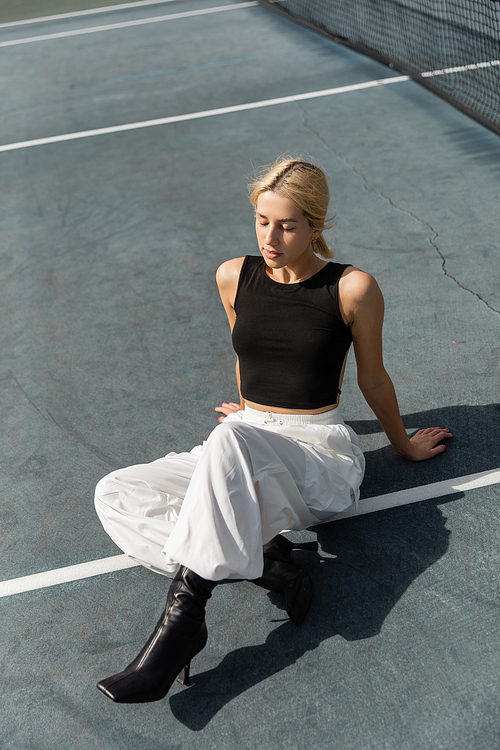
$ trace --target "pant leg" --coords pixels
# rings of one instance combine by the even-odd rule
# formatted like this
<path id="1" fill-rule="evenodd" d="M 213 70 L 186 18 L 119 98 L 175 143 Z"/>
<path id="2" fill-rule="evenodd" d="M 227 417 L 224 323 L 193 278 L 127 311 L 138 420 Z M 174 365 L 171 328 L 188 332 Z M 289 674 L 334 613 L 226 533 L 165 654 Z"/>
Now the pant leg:
<path id="1" fill-rule="evenodd" d="M 150 464 L 138 465 L 112 473 L 99 482 L 96 491 L 96 509 L 106 531 L 125 553 L 145 566 L 165 575 L 173 575 L 181 563 L 207 579 L 240 578 L 256 579 L 262 575 L 262 545 L 284 529 L 302 529 L 327 519 L 350 505 L 359 491 L 363 468 L 352 447 L 347 429 L 337 426 L 327 428 L 327 440 L 323 435 L 324 428 L 310 427 L 292 430 L 293 436 L 282 434 L 280 426 L 272 429 L 229 419 L 214 429 L 203 447 L 199 446 L 189 453 L 171 454 Z"/>
<path id="2" fill-rule="evenodd" d="M 215 580 L 230 578 L 254 579 L 261 576 L 263 567 L 262 545 L 284 529 L 303 529 L 321 520 L 308 506 L 304 496 L 311 495 L 310 483 L 330 484 L 332 474 L 324 471 L 324 463 L 336 464 L 336 457 L 320 446 L 310 446 L 286 436 L 246 423 L 228 421 L 217 426 L 208 438 L 186 493 L 177 522 L 164 547 L 167 564 L 177 562 L 193 570 L 204 578 Z M 349 488 L 346 488 L 343 506 L 339 510 L 351 503 Z M 331 494 L 332 489 L 316 486 L 320 495 Z"/>
<path id="3" fill-rule="evenodd" d="M 173 576 L 178 568 L 178 563 L 166 564 L 163 548 L 177 521 L 182 503 L 202 450 L 201 446 L 197 446 L 190 453 L 170 454 L 151 463 L 135 465 L 112 472 L 98 482 L 95 494 L 95 507 L 104 529 L 123 552 L 138 562 L 160 574 Z"/>

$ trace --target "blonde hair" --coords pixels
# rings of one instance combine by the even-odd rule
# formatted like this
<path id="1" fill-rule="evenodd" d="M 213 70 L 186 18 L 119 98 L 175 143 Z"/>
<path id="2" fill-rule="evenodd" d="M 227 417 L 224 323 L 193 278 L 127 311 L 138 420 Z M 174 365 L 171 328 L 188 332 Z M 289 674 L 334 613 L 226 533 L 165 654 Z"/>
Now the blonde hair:
<path id="1" fill-rule="evenodd" d="M 257 199 L 261 193 L 270 191 L 288 199 L 300 210 L 307 219 L 311 228 L 321 230 L 330 228 L 335 217 L 327 218 L 329 199 L 329 191 L 326 177 L 322 169 L 313 164 L 294 157 L 282 156 L 270 167 L 264 167 L 261 171 L 261 175 L 248 185 L 250 202 L 256 209 Z M 330 250 L 322 234 L 318 239 L 313 241 L 314 252 L 326 259 L 333 258 L 334 252 Z"/>

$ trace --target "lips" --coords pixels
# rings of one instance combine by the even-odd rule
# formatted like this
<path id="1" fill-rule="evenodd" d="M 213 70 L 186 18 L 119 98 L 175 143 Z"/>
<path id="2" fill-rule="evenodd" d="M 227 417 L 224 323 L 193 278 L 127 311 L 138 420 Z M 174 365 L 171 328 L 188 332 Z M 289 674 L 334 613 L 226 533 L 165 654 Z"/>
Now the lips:
<path id="1" fill-rule="evenodd" d="M 265 248 L 263 248 L 263 251 L 266 256 L 270 259 L 274 259 L 282 255 L 282 253 L 277 252 L 271 249 Z"/>

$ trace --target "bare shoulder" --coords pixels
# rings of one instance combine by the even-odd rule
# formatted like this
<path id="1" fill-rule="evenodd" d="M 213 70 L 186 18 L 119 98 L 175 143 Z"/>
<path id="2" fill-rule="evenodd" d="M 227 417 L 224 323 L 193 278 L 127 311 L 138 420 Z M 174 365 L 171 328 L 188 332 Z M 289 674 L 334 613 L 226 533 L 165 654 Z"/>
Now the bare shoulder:
<path id="1" fill-rule="evenodd" d="M 234 325 L 234 306 L 239 277 L 243 263 L 244 257 L 229 259 L 219 266 L 216 273 L 216 279 L 221 300 L 228 316 L 231 326 Z"/>
<path id="2" fill-rule="evenodd" d="M 356 311 L 361 307 L 383 305 L 383 297 L 377 282 L 373 276 L 355 267 L 348 267 L 344 272 L 339 282 L 339 294 L 343 312 L 345 318 L 348 322 L 352 322 Z"/>
<path id="3" fill-rule="evenodd" d="M 244 257 L 241 257 L 228 260 L 221 264 L 217 270 L 216 275 L 216 280 L 220 290 L 226 290 L 236 287 L 244 260 Z"/>

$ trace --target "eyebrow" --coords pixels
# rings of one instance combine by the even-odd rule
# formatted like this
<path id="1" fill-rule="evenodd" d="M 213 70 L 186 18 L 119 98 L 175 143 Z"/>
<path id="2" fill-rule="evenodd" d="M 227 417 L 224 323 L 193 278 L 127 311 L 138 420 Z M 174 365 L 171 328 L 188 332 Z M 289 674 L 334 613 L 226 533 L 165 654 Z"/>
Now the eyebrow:
<path id="1" fill-rule="evenodd" d="M 291 218 L 286 218 L 277 220 L 280 223 L 298 223 L 298 220 Z M 269 218 L 264 215 L 256 211 L 255 215 L 260 218 Z"/>

